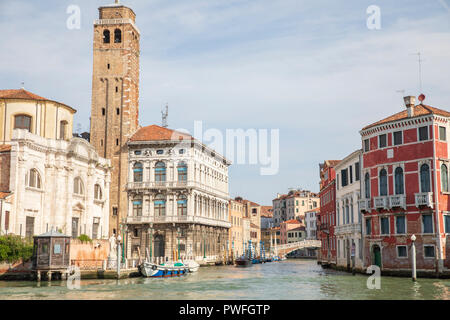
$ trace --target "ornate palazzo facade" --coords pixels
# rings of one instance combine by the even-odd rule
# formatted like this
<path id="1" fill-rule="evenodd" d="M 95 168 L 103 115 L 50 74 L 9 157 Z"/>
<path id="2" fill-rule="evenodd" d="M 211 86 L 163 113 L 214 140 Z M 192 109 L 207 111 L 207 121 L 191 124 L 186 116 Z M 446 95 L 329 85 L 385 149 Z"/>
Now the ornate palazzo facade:
<path id="1" fill-rule="evenodd" d="M 200 262 L 221 260 L 227 253 L 231 245 L 228 240 L 228 231 L 231 226 L 228 215 L 229 198 L 228 187 L 228 168 L 230 164 L 225 158 L 189 136 L 169 129 L 154 125 L 142 128 L 128 142 L 129 155 L 127 194 L 128 192 L 128 214 L 124 222 L 126 226 L 126 249 L 128 258 L 161 257 L 166 260 L 193 259 Z"/>

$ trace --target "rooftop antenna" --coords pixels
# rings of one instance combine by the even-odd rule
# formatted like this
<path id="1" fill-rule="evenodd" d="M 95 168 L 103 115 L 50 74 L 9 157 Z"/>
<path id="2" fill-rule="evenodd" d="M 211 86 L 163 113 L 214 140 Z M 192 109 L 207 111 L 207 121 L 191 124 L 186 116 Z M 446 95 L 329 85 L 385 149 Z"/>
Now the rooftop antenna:
<path id="1" fill-rule="evenodd" d="M 164 128 L 168 127 L 167 119 L 168 117 L 168 102 L 167 104 L 166 102 L 165 111 L 161 111 L 162 117 L 162 127 L 164 127 Z"/>
<path id="2" fill-rule="evenodd" d="M 422 91 L 422 77 L 421 64 L 424 60 L 421 59 L 421 53 L 420 52 L 416 53 L 415 53 L 411 55 L 416 55 L 418 56 L 419 72 L 419 87 L 421 93 Z"/>

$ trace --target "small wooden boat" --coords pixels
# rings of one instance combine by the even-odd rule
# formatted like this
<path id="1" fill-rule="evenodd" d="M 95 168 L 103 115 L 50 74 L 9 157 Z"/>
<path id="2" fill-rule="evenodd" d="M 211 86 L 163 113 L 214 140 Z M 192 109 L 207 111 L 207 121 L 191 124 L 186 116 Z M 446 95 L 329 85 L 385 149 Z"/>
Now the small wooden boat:
<path id="1" fill-rule="evenodd" d="M 145 277 L 171 277 L 184 275 L 189 272 L 189 268 L 184 265 L 185 264 L 177 263 L 171 265 L 166 264 L 158 265 L 153 263 L 145 262 L 139 266 L 139 270 L 141 274 Z"/>
<path id="2" fill-rule="evenodd" d="M 242 256 L 235 260 L 236 266 L 243 267 L 247 267 L 252 266 L 252 259 L 251 261 L 248 257 Z"/>

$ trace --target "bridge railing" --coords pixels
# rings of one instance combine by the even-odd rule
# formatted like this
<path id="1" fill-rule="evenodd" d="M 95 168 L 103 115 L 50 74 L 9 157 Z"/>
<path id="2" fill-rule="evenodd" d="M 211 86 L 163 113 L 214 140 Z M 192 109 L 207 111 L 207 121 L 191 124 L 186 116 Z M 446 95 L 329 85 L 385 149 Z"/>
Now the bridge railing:
<path id="1" fill-rule="evenodd" d="M 319 240 L 304 240 L 302 241 L 301 241 L 285 244 L 277 246 L 277 250 L 282 250 L 296 248 L 296 249 L 307 248 L 316 248 L 321 247 L 321 241 Z"/>

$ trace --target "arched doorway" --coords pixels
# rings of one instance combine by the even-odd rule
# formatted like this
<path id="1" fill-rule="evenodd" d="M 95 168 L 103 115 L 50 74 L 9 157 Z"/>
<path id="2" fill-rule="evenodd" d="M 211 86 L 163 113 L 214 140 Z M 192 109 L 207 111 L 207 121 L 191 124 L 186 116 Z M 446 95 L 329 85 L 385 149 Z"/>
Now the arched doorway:
<path id="1" fill-rule="evenodd" d="M 160 234 L 161 235 L 156 235 L 154 239 L 154 247 L 155 257 L 164 257 L 165 255 L 165 240 L 164 236 Z"/>
<path id="2" fill-rule="evenodd" d="M 380 245 L 373 245 L 372 250 L 372 264 L 375 265 L 376 265 L 381 268 L 381 250 L 379 246 Z"/>

